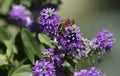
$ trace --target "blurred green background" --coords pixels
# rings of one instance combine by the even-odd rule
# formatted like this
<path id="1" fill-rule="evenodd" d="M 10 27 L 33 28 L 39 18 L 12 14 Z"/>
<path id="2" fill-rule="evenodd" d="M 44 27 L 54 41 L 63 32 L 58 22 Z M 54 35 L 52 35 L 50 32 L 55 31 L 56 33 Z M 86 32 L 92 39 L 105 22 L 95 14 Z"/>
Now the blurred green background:
<path id="1" fill-rule="evenodd" d="M 93 37 L 95 37 L 96 33 L 102 29 L 106 29 L 110 30 L 113 34 L 113 35 L 116 39 L 116 43 L 115 43 L 114 47 L 110 53 L 104 56 L 103 61 L 98 67 L 100 68 L 102 72 L 106 74 L 106 76 L 120 76 L 120 1 L 118 0 L 62 0 L 62 5 L 60 6 L 59 13 L 61 15 L 62 19 L 70 18 L 75 20 L 77 25 L 79 25 L 82 33 L 84 36 L 90 39 Z"/>

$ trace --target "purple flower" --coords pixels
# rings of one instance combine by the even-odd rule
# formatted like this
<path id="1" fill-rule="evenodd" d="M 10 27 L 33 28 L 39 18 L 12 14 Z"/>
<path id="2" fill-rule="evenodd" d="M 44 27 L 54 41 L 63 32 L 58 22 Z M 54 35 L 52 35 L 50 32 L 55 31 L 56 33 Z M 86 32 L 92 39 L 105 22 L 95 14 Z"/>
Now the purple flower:
<path id="1" fill-rule="evenodd" d="M 43 32 L 47 34 L 51 34 L 56 35 L 57 34 L 58 24 L 60 22 L 60 18 L 54 8 L 53 9 L 51 8 L 45 8 L 47 9 L 43 9 L 40 13 L 40 19 L 39 23 L 41 24 L 41 27 L 43 27 Z"/>
<path id="2" fill-rule="evenodd" d="M 53 61 L 56 68 L 57 68 L 61 67 L 63 62 L 63 58 L 58 54 L 59 55 L 55 55 L 52 59 L 52 61 Z"/>
<path id="3" fill-rule="evenodd" d="M 106 76 L 100 72 L 96 67 L 91 67 L 91 68 L 87 70 L 85 69 L 78 72 L 74 72 L 74 76 Z"/>
<path id="4" fill-rule="evenodd" d="M 52 48 L 48 48 L 50 49 L 46 49 L 42 51 L 43 57 L 48 57 L 49 58 L 53 56 L 54 54 L 54 49 Z"/>
<path id="5" fill-rule="evenodd" d="M 74 25 L 66 27 L 65 30 L 65 35 L 60 36 L 58 40 L 58 44 L 63 47 L 62 48 L 62 49 L 68 52 L 72 51 L 70 50 L 75 50 L 81 47 L 81 43 L 82 39 L 80 32 L 80 30 L 78 26 L 74 24 Z"/>
<path id="6" fill-rule="evenodd" d="M 32 16 L 31 12 L 27 10 L 24 6 L 20 5 L 17 5 L 13 6 L 10 12 L 10 18 L 13 20 L 18 21 L 16 22 L 20 25 L 23 25 L 27 27 L 32 24 L 33 21 L 31 17 Z"/>
<path id="7" fill-rule="evenodd" d="M 34 23 L 36 22 L 32 23 L 32 24 L 29 28 L 28 26 L 28 30 L 29 30 L 33 33 L 41 33 L 42 32 L 42 28 L 41 28 L 39 23 Z"/>
<path id="8" fill-rule="evenodd" d="M 91 50 L 89 44 L 89 40 L 87 40 L 87 39 L 82 37 L 82 41 L 81 46 L 80 48 L 73 52 L 73 56 L 76 58 L 83 57 L 87 57 L 87 55 L 88 57 L 87 52 Z"/>
<path id="9" fill-rule="evenodd" d="M 62 64 L 63 63 L 63 60 L 62 57 L 60 56 L 60 54 L 57 53 L 55 54 L 55 51 L 54 48 L 49 48 L 49 49 L 46 49 L 42 51 L 42 54 L 43 54 L 42 62 L 41 63 L 40 62 L 39 63 L 38 62 L 36 63 L 36 67 L 38 67 L 39 66 L 40 67 L 40 66 L 43 66 L 43 64 L 41 64 L 41 63 L 44 63 L 45 64 L 47 62 L 51 63 L 53 66 L 52 67 L 54 66 L 54 69 L 55 70 L 53 75 L 51 74 L 50 75 L 47 74 L 42 74 L 42 75 L 39 74 L 41 76 L 43 75 L 44 76 L 45 75 L 45 76 L 56 76 L 57 75 L 58 76 L 62 75 L 64 73 L 62 72 L 63 71 Z M 35 72 L 36 75 L 33 75 L 33 76 L 37 76 L 38 75 L 38 73 Z M 61 74 L 58 73 L 61 72 Z M 54 75 L 55 73 L 56 75 Z M 40 64 L 41 64 L 41 65 Z M 46 66 L 46 65 L 45 65 Z M 34 67 L 35 67 L 35 66 Z M 48 67 L 49 68 L 49 67 Z M 33 69 L 34 70 L 34 69 Z"/>
<path id="10" fill-rule="evenodd" d="M 96 37 L 97 41 L 97 45 L 99 45 L 99 49 L 103 52 L 101 53 L 105 53 L 111 50 L 112 46 L 113 48 L 114 40 L 112 34 L 109 30 L 103 30 L 99 32 Z"/>
<path id="11" fill-rule="evenodd" d="M 97 38 L 93 38 L 92 40 L 89 40 L 89 47 L 94 50 L 97 50 L 99 47 L 100 46 L 97 41 Z"/>
<path id="12" fill-rule="evenodd" d="M 86 57 L 85 50 L 83 50 L 77 49 L 77 50 L 73 52 L 73 56 L 76 58 L 82 57 Z"/>
<path id="13" fill-rule="evenodd" d="M 38 60 L 33 68 L 33 72 L 32 76 L 56 76 L 55 73 L 55 68 L 53 63 L 46 61 L 42 61 L 38 62 Z"/>
<path id="14" fill-rule="evenodd" d="M 63 76 L 64 71 L 63 68 L 62 63 L 63 65 L 63 58 L 60 57 L 60 55 L 56 55 L 52 58 L 52 62 L 54 62 L 54 64 L 56 72 L 56 76 Z"/>
<path id="15" fill-rule="evenodd" d="M 80 70 L 82 71 L 74 72 L 74 76 L 87 76 L 87 70 Z"/>
<path id="16" fill-rule="evenodd" d="M 55 56 L 54 52 L 55 52 L 54 48 L 48 48 L 50 49 L 46 49 L 42 51 L 43 56 L 43 60 L 52 62 L 53 64 L 54 62 L 55 67 L 60 67 L 62 65 L 63 61 L 63 60 L 60 55 L 61 54 L 56 54 Z"/>
<path id="17" fill-rule="evenodd" d="M 64 70 L 63 66 L 62 66 L 58 68 L 56 68 L 56 76 L 65 76 L 64 73 L 65 73 Z"/>

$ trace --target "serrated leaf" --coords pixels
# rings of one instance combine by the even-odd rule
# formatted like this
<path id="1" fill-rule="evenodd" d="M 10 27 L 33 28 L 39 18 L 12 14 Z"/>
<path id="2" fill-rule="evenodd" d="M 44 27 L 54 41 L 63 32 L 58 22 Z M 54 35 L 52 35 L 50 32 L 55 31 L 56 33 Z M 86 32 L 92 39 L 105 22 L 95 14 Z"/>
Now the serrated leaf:
<path id="1" fill-rule="evenodd" d="M 39 39 L 41 43 L 45 44 L 50 47 L 54 47 L 51 43 L 50 38 L 44 34 L 39 34 Z"/>
<path id="2" fill-rule="evenodd" d="M 24 65 L 14 70 L 11 74 L 11 75 L 8 76 L 32 76 L 32 71 L 30 67 L 30 65 Z"/>
<path id="3" fill-rule="evenodd" d="M 36 62 L 35 61 L 35 55 L 37 55 L 40 59 L 41 57 L 41 53 L 42 49 L 40 49 L 39 45 L 36 41 L 35 39 L 29 31 L 25 29 L 22 29 L 21 33 L 22 43 L 23 41 L 24 51 L 25 53 L 32 63 Z"/>

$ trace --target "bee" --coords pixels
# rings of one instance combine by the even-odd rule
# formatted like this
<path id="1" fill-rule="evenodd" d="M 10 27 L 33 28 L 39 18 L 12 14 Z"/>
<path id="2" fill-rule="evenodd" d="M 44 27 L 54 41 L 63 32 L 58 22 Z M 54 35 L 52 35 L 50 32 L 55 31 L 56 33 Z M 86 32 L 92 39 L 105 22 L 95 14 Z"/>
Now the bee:
<path id="1" fill-rule="evenodd" d="M 73 26 L 71 25 L 75 24 L 75 21 L 70 19 L 65 19 L 67 20 L 63 20 L 59 23 L 58 32 L 59 35 L 65 35 L 65 28 L 69 26 Z"/>

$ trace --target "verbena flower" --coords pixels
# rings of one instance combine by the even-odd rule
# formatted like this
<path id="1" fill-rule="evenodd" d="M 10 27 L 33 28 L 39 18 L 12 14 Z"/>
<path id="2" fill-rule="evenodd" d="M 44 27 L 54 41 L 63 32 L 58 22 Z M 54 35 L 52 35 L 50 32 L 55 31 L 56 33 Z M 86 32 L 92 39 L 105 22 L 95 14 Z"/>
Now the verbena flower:
<path id="1" fill-rule="evenodd" d="M 31 17 L 32 16 L 31 12 L 27 10 L 24 6 L 20 5 L 16 5 L 14 6 L 13 6 L 10 12 L 10 19 L 17 21 L 17 22 L 19 25 L 23 25 L 27 27 L 32 24 L 33 21 Z"/>
<path id="2" fill-rule="evenodd" d="M 52 58 L 52 62 L 54 62 L 54 64 L 56 72 L 56 76 L 63 76 L 64 71 L 63 68 L 62 63 L 63 65 L 63 59 L 59 56 L 61 55 L 56 55 Z"/>
<path id="3" fill-rule="evenodd" d="M 74 72 L 74 76 L 106 76 L 100 72 L 96 67 L 91 67 L 91 68 L 87 70 L 87 69 L 82 70 L 77 72 Z"/>
<path id="4" fill-rule="evenodd" d="M 43 60 L 53 62 L 55 66 L 56 67 L 60 67 L 62 65 L 63 61 L 63 60 L 60 55 L 61 54 L 57 54 L 57 52 L 55 56 L 55 52 L 54 48 L 48 48 L 50 49 L 46 49 L 42 51 L 43 56 Z"/>
<path id="5" fill-rule="evenodd" d="M 52 48 L 48 48 L 50 49 L 46 49 L 42 51 L 43 57 L 48 57 L 49 58 L 53 56 L 54 54 L 54 49 Z"/>
<path id="6" fill-rule="evenodd" d="M 73 52 L 73 56 L 76 58 L 82 57 L 86 57 L 86 55 L 85 50 L 81 49 L 82 50 L 78 49 L 77 50 Z"/>
<path id="7" fill-rule="evenodd" d="M 44 33 L 49 34 L 57 35 L 55 34 L 57 34 L 58 24 L 60 21 L 60 17 L 59 17 L 57 12 L 56 12 L 54 8 L 47 8 L 42 10 L 41 9 L 40 15 L 39 19 L 40 18 L 39 24 L 40 22 L 41 26 L 42 28 L 43 26 L 43 29 Z"/>
<path id="8" fill-rule="evenodd" d="M 89 40 L 89 47 L 94 50 L 97 50 L 98 49 L 100 45 L 98 43 L 97 38 L 93 38 L 92 40 Z"/>
<path id="9" fill-rule="evenodd" d="M 59 76 L 63 74 L 62 71 L 63 71 L 62 66 L 63 60 L 61 56 L 59 55 L 61 54 L 56 53 L 55 55 L 55 51 L 54 48 L 49 48 L 42 51 L 43 56 L 42 60 L 47 62 L 51 62 L 54 66 L 55 72 L 56 75 Z M 58 73 L 61 71 L 61 74 Z M 47 75 L 46 74 L 46 76 L 47 76 Z"/>
<path id="10" fill-rule="evenodd" d="M 61 47 L 62 45 L 62 48 L 63 50 L 68 52 L 72 50 L 75 50 L 81 47 L 81 43 L 82 39 L 80 32 L 80 30 L 78 26 L 74 24 L 74 25 L 66 27 L 65 30 L 65 35 L 60 36 L 58 40 L 58 43 Z"/>
<path id="11" fill-rule="evenodd" d="M 109 30 L 102 30 L 97 34 L 96 38 L 97 40 L 97 44 L 99 45 L 99 49 L 103 52 L 101 53 L 105 53 L 111 50 L 112 46 L 113 48 L 114 40 L 112 34 Z"/>
<path id="12" fill-rule="evenodd" d="M 73 52 L 73 56 L 76 58 L 83 57 L 87 57 L 87 55 L 88 57 L 87 52 L 91 50 L 89 44 L 89 40 L 87 40 L 87 39 L 82 37 L 81 47 L 75 51 Z"/>
<path id="13" fill-rule="evenodd" d="M 59 55 L 55 55 L 52 59 L 52 63 L 53 61 L 56 68 L 61 67 L 63 62 L 63 58 L 58 54 Z"/>
<path id="14" fill-rule="evenodd" d="M 38 60 L 33 68 L 33 72 L 32 76 L 56 76 L 55 73 L 55 68 L 53 63 L 48 61 L 42 61 L 38 62 Z"/>
<path id="15" fill-rule="evenodd" d="M 63 66 L 62 66 L 58 68 L 56 68 L 56 76 L 66 76 L 64 74 L 65 72 Z"/>

